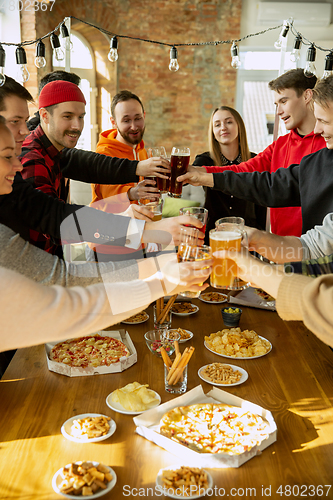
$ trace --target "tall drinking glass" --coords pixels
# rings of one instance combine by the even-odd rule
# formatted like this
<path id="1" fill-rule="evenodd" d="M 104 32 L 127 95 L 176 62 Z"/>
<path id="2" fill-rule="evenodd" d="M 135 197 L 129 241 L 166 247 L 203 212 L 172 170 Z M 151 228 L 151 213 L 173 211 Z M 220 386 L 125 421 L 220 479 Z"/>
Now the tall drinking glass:
<path id="1" fill-rule="evenodd" d="M 160 147 L 156 147 L 150 148 L 148 150 L 148 156 L 149 158 L 154 157 L 160 157 L 164 159 L 167 159 L 166 151 L 164 147 L 162 146 L 158 146 Z M 167 193 L 169 189 L 169 182 L 170 182 L 169 178 L 165 179 L 160 177 L 150 177 L 153 178 L 156 182 L 157 188 L 159 189 L 160 193 Z"/>
<path id="2" fill-rule="evenodd" d="M 204 233 L 205 233 L 208 214 L 208 210 L 206 208 L 200 207 L 184 207 L 179 210 L 179 215 L 189 215 L 193 216 L 199 220 L 203 223 L 203 227 L 199 230 Z"/>
<path id="3" fill-rule="evenodd" d="M 221 288 L 231 290 L 241 290 L 246 288 L 251 284 L 244 282 L 237 277 L 237 265 L 233 260 L 225 258 L 223 259 L 216 256 L 215 252 L 223 250 L 230 250 L 241 251 L 241 242 L 243 238 L 246 238 L 246 233 L 239 228 L 221 224 L 218 229 L 212 229 L 209 233 L 210 241 L 210 245 L 212 249 L 213 259 L 213 263 L 212 272 L 210 278 L 210 284 L 215 288 Z"/>
<path id="4" fill-rule="evenodd" d="M 169 190 L 169 195 L 173 197 L 180 198 L 182 194 L 182 182 L 176 182 L 177 177 L 186 173 L 187 171 L 190 159 L 190 149 L 185 147 L 173 147 L 172 150 L 170 162 L 171 174 Z"/>
<path id="5" fill-rule="evenodd" d="M 181 243 L 178 248 L 178 262 L 193 261 L 202 261 L 210 259 L 212 255 L 212 250 L 210 246 L 203 245 L 201 246 L 193 246 L 186 243 Z M 184 291 L 179 294 L 185 297 L 192 298 L 198 298 L 201 292 Z M 202 267 L 203 270 L 206 267 Z"/>
<path id="6" fill-rule="evenodd" d="M 232 226 L 244 231 L 245 224 L 245 220 L 241 217 L 236 217 L 230 216 L 232 217 L 225 217 L 221 218 L 216 221 L 215 222 L 215 228 L 218 229 L 221 224 L 228 224 Z"/>

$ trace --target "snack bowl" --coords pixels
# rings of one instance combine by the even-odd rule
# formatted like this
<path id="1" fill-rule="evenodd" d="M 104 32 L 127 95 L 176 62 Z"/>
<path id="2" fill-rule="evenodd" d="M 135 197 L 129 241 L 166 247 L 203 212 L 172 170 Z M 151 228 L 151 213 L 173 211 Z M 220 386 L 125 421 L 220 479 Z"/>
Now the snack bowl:
<path id="1" fill-rule="evenodd" d="M 145 333 L 144 337 L 146 342 L 147 346 L 151 352 L 159 357 L 162 357 L 161 352 L 161 347 L 163 346 L 169 356 L 173 354 L 175 350 L 174 342 L 180 339 L 180 335 L 173 332 L 172 334 L 172 338 L 168 338 L 169 336 L 169 331 L 162 329 L 154 329 L 156 330 L 151 330 Z"/>
<path id="2" fill-rule="evenodd" d="M 63 481 L 64 475 L 64 469 L 69 468 L 72 464 L 67 464 L 66 466 L 58 470 L 53 477 L 52 482 L 52 486 L 55 492 L 65 497 L 70 499 L 74 499 L 78 498 L 78 495 L 67 493 L 61 491 L 61 486 Z M 106 483 L 106 488 L 100 489 L 96 492 L 91 495 L 86 495 L 82 497 L 86 499 L 91 500 L 100 497 L 110 492 L 115 485 L 117 481 L 117 477 L 115 472 L 112 468 L 108 466 L 104 466 L 107 471 L 112 477 L 110 481 Z M 93 467 L 97 467 L 100 465 L 99 462 L 92 461 L 90 462 Z M 74 462 L 74 465 L 80 465 L 83 463 L 80 461 L 78 462 Z"/>
<path id="3" fill-rule="evenodd" d="M 225 326 L 232 327 L 237 327 L 239 324 L 242 311 L 243 310 L 237 307 L 233 307 L 227 306 L 229 307 L 221 308 L 222 317 L 225 325 Z"/>

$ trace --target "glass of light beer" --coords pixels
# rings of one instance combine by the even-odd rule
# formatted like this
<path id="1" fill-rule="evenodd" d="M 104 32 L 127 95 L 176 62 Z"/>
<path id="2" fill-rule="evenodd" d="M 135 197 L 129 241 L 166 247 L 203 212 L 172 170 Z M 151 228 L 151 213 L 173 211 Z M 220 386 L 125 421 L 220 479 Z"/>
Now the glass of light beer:
<path id="1" fill-rule="evenodd" d="M 187 261 L 189 262 L 198 261 L 202 261 L 211 259 L 212 254 L 212 250 L 210 246 L 203 245 L 201 246 L 194 246 L 187 243 L 180 243 L 178 250 L 178 262 L 183 262 Z M 180 296 L 191 298 L 195 298 L 199 297 L 201 292 L 183 291 L 185 292 L 180 292 Z M 202 269 L 206 269 L 203 266 Z M 203 283 L 199 284 L 202 285 Z"/>
<path id="2" fill-rule="evenodd" d="M 165 179 L 157 176 L 153 176 L 149 177 L 144 177 L 153 179 L 156 183 L 158 189 L 159 189 L 160 193 L 167 193 L 169 189 L 169 182 L 170 182 L 169 178 Z M 148 156 L 149 158 L 154 157 L 160 157 L 164 159 L 167 159 L 166 151 L 164 147 L 162 146 L 158 146 L 160 147 L 153 147 L 148 149 Z"/>
<path id="3" fill-rule="evenodd" d="M 246 237 L 246 233 L 239 228 L 221 224 L 218 228 L 212 229 L 209 233 L 210 241 L 210 245 L 212 249 L 213 259 L 213 264 L 210 279 L 210 284 L 215 288 L 221 288 L 231 290 L 241 290 L 246 288 L 251 284 L 241 281 L 237 276 L 237 264 L 231 259 L 217 257 L 215 253 L 222 250 L 230 250 L 241 251 L 241 242 L 244 237 Z"/>
<path id="4" fill-rule="evenodd" d="M 180 198 L 182 194 L 182 182 L 177 182 L 177 177 L 186 173 L 187 171 L 190 159 L 190 149 L 186 147 L 173 147 L 172 150 L 170 161 L 171 174 L 170 181 L 169 190 L 168 194 L 173 197 Z"/>
<path id="5" fill-rule="evenodd" d="M 152 221 L 158 221 L 162 219 L 163 201 L 161 197 L 160 199 L 159 199 L 155 201 L 143 200 L 139 200 L 139 205 L 143 205 L 153 213 L 153 216 Z"/>

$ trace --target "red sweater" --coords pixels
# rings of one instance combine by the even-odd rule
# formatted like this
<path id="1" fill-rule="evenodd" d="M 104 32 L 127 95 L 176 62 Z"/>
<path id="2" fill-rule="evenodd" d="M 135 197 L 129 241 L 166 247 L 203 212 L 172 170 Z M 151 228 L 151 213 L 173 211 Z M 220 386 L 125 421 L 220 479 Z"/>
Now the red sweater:
<path id="1" fill-rule="evenodd" d="M 207 172 L 221 172 L 225 170 L 231 170 L 237 172 L 251 172 L 255 171 L 262 172 L 266 171 L 273 172 L 280 168 L 286 168 L 292 164 L 299 164 L 302 158 L 327 146 L 324 139 L 319 135 L 312 132 L 302 138 L 295 130 L 291 130 L 291 132 L 285 135 L 280 137 L 255 157 L 238 165 L 222 167 L 215 166 L 209 167 L 205 167 Z M 285 207 L 281 208 L 270 208 L 271 232 L 282 236 L 287 235 L 301 236 L 302 232 L 302 219 L 300 207 Z"/>

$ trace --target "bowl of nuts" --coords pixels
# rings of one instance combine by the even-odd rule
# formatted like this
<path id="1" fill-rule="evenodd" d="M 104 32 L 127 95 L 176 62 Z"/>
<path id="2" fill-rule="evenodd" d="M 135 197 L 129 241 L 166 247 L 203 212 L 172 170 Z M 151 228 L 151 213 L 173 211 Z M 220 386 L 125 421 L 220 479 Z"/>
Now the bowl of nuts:
<path id="1" fill-rule="evenodd" d="M 243 310 L 237 307 L 226 307 L 221 309 L 222 316 L 225 326 L 232 327 L 237 327 L 239 324 L 242 311 Z"/>
<path id="2" fill-rule="evenodd" d="M 154 329 L 156 330 L 151 330 L 145 333 L 144 337 L 146 342 L 147 346 L 152 353 L 162 358 L 161 351 L 161 347 L 163 347 L 169 356 L 173 354 L 175 350 L 174 342 L 180 339 L 180 334 L 174 331 L 169 336 L 169 331 L 164 329 Z"/>

